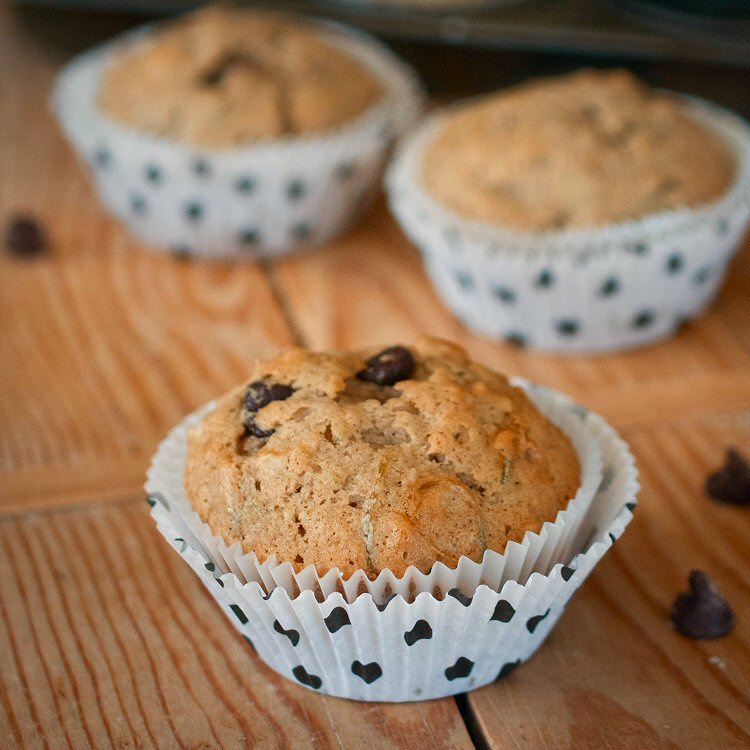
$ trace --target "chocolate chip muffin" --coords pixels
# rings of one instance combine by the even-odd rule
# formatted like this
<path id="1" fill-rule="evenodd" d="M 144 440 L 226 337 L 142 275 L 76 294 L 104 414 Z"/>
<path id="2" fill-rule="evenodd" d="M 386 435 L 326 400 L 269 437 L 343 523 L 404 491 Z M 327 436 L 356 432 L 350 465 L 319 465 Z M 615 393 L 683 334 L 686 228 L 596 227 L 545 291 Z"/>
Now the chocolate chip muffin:
<path id="1" fill-rule="evenodd" d="M 689 115 L 684 105 L 675 97 L 651 90 L 626 71 L 582 71 L 567 76 L 533 81 L 456 109 L 424 152 L 421 165 L 423 186 L 435 199 L 459 215 L 525 231 L 545 231 L 576 227 L 592 227 L 639 218 L 664 210 L 706 204 L 723 195 L 729 189 L 736 168 L 728 147 L 713 133 Z"/>
<path id="2" fill-rule="evenodd" d="M 116 56 L 103 78 L 98 105 L 106 115 L 135 129 L 192 145 L 209 148 L 228 148 L 258 141 L 330 131 L 356 118 L 384 94 L 380 82 L 361 62 L 324 38 L 319 28 L 272 13 L 211 7 L 164 26 Z"/>
<path id="3" fill-rule="evenodd" d="M 279 562 L 290 561 L 297 571 L 313 563 L 320 574 L 336 566 L 347 576 L 362 568 L 371 579 L 386 568 L 400 576 L 410 564 L 427 573 L 436 560 L 455 567 L 462 554 L 479 562 L 487 549 L 502 552 L 510 540 L 520 541 L 528 530 L 537 531 L 563 508 L 579 488 L 579 462 L 570 440 L 532 405 L 527 396 L 504 377 L 470 360 L 461 348 L 437 339 L 421 338 L 410 347 L 394 346 L 378 352 L 312 353 L 295 347 L 256 367 L 249 382 L 229 392 L 189 434 L 185 481 L 188 498 L 203 520 L 229 544 L 236 541 L 263 560 L 274 554 Z"/>

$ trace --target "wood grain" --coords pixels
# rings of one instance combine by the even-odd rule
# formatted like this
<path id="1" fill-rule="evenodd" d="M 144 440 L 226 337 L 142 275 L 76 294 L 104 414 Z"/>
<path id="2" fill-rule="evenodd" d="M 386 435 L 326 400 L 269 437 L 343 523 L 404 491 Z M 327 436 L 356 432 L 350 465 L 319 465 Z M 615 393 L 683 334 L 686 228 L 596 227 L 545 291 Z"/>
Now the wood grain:
<path id="1" fill-rule="evenodd" d="M 663 345 L 605 357 L 557 357 L 513 348 L 469 333 L 444 307 L 427 280 L 417 254 L 381 204 L 351 234 L 314 253 L 260 266 L 200 265 L 152 255 L 106 216 L 47 112 L 48 85 L 67 53 L 20 24 L 9 6 L 0 6 L 0 220 L 20 210 L 40 217 L 51 237 L 51 254 L 32 261 L 0 257 L 0 708 L 0 748 L 169 748 L 443 748 L 690 748 L 750 746 L 750 560 L 749 511 L 712 504 L 703 496 L 703 481 L 730 444 L 750 452 L 750 246 L 738 255 L 719 299 L 706 316 Z M 632 445 L 642 473 L 642 501 L 632 526 L 587 582 L 539 653 L 510 677 L 458 700 L 453 700 L 392 706 L 349 702 L 320 696 L 279 677 L 257 660 L 189 570 L 159 537 L 138 497 L 148 459 L 158 440 L 183 414 L 243 378 L 252 361 L 295 341 L 322 348 L 407 341 L 422 332 L 453 338 L 490 366 L 563 389 L 612 419 Z M 737 628 L 718 641 L 693 642 L 670 629 L 668 608 L 694 566 L 708 571 L 735 607 Z M 86 47 L 85 29 L 60 30 L 56 38 Z"/>
<path id="2" fill-rule="evenodd" d="M 52 77 L 63 57 L 55 52 L 46 57 L 6 8 L 0 8 L 0 89 L 3 105 L 0 109 L 0 225 L 16 213 L 30 213 L 41 221 L 50 238 L 51 253 L 33 260 L 0 255 L 0 327 L 3 332 L 0 375 L 0 472 L 7 472 L 18 504 L 23 496 L 43 500 L 32 477 L 25 485 L 22 478 L 43 467 L 59 474 L 67 467 L 82 467 L 67 480 L 80 476 L 84 483 L 61 500 L 91 488 L 85 469 L 99 462 L 137 467 L 124 486 L 131 492 L 133 477 L 142 478 L 147 458 L 166 429 L 186 413 L 243 378 L 254 360 L 291 343 L 292 336 L 261 268 L 256 265 L 189 264 L 141 249 L 104 211 L 50 115 L 47 102 Z"/>
<path id="3" fill-rule="evenodd" d="M 281 260 L 274 271 L 306 343 L 313 348 L 349 347 L 407 341 L 424 332 L 459 341 L 474 357 L 501 371 L 522 375 L 568 392 L 623 425 L 647 421 L 654 423 L 682 418 L 686 414 L 750 408 L 749 343 L 737 320 L 750 286 L 744 269 L 750 260 L 750 242 L 733 262 L 730 273 L 740 275 L 740 280 L 732 279 L 732 292 L 746 296 L 727 299 L 729 288 L 724 290 L 718 303 L 700 320 L 688 326 L 674 339 L 636 351 L 592 356 L 560 356 L 523 350 L 471 333 L 450 314 L 428 281 L 418 255 L 381 203 L 362 226 L 332 247 L 304 256 Z M 750 317 L 745 310 L 740 318 L 750 327 Z"/>
<path id="4" fill-rule="evenodd" d="M 159 537 L 142 500 L 0 520 L 0 747 L 320 748 L 471 748 L 468 735 L 453 700 L 403 705 L 357 703 L 319 695 L 280 677 L 265 667 L 236 632 L 192 572 Z"/>
<path id="5" fill-rule="evenodd" d="M 750 546 L 746 543 L 750 519 L 747 509 L 716 505 L 703 496 L 705 474 L 722 463 L 726 445 L 750 445 L 750 420 L 746 415 L 705 417 L 679 426 L 631 429 L 625 433 L 638 459 L 642 482 L 641 502 L 631 526 L 574 599 L 548 641 L 528 663 L 501 682 L 469 694 L 467 699 L 477 731 L 485 738 L 487 747 L 654 748 L 750 747 L 750 587 L 746 573 L 750 564 Z M 734 606 L 737 624 L 730 636 L 714 641 L 691 641 L 670 628 L 669 609 L 676 593 L 686 588 L 687 573 L 694 567 L 707 571 Z"/>

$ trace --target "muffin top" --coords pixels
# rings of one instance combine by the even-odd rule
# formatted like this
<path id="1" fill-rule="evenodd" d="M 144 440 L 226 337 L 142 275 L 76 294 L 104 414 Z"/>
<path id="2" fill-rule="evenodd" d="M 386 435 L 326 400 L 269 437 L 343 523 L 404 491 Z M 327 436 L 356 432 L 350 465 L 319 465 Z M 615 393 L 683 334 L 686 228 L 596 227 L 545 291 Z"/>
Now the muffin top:
<path id="1" fill-rule="evenodd" d="M 421 167 L 422 184 L 435 199 L 462 216 L 527 231 L 557 230 L 568 227 L 590 227 L 642 217 L 663 210 L 708 203 L 726 192 L 734 175 L 734 161 L 725 143 L 691 117 L 678 99 L 651 90 L 627 72 L 585 70 L 563 77 L 536 80 L 463 106 L 450 113 L 436 136 L 423 153 Z"/>
<path id="2" fill-rule="evenodd" d="M 115 55 L 104 76 L 99 95 L 99 106 L 107 116 L 140 130 L 201 147 L 224 148 L 251 143 L 258 140 L 323 132 L 337 127 L 359 116 L 384 93 L 377 78 L 360 62 L 325 39 L 316 27 L 271 13 L 210 7 L 159 28 Z"/>
<path id="3" fill-rule="evenodd" d="M 249 381 L 222 397 L 215 409 L 189 432 L 185 479 L 188 498 L 203 520 L 229 544 L 238 541 L 262 561 L 274 554 L 279 562 L 290 561 L 297 571 L 312 563 L 320 574 L 336 566 L 347 576 L 362 568 L 371 579 L 386 567 L 400 576 L 410 564 L 427 573 L 436 560 L 454 568 L 462 554 L 478 562 L 487 548 L 501 553 L 510 539 L 520 541 L 527 530 L 537 531 L 574 497 L 579 486 L 579 463 L 571 442 L 507 378 L 471 361 L 460 347 L 437 339 L 420 338 L 409 348 L 395 346 L 379 352 L 313 353 L 295 347 L 256 367 Z"/>

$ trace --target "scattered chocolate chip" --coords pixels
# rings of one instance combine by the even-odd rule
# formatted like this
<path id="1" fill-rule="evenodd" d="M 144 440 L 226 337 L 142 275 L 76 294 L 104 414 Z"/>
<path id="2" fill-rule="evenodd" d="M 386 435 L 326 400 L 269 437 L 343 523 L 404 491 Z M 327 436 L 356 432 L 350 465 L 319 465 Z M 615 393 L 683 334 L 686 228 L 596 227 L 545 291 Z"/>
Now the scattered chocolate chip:
<path id="1" fill-rule="evenodd" d="M 411 376 L 414 369 L 414 358 L 408 348 L 401 346 L 394 346 L 385 349 L 366 361 L 366 368 L 355 374 L 358 379 L 375 383 L 379 385 L 392 385 Z"/>
<path id="2" fill-rule="evenodd" d="M 293 394 L 294 390 L 291 386 L 283 384 L 269 384 L 262 381 L 254 381 L 248 385 L 244 398 L 244 405 L 248 411 L 255 412 L 262 408 L 273 401 L 285 400 Z"/>
<path id="3" fill-rule="evenodd" d="M 708 495 L 719 502 L 739 506 L 750 506 L 750 466 L 735 448 L 728 449 L 724 466 L 709 476 L 706 481 L 705 488 Z"/>
<path id="4" fill-rule="evenodd" d="M 47 249 L 47 242 L 43 229 L 33 217 L 20 215 L 10 219 L 6 228 L 5 240 L 8 251 L 17 256 L 30 257 L 42 254 Z"/>
<path id="5" fill-rule="evenodd" d="M 708 639 L 721 637 L 727 634 L 734 628 L 734 618 L 732 610 L 728 602 L 718 591 L 706 573 L 698 570 L 692 570 L 689 577 L 690 592 L 679 593 L 673 604 L 671 617 L 673 625 L 681 634 L 694 639 Z"/>

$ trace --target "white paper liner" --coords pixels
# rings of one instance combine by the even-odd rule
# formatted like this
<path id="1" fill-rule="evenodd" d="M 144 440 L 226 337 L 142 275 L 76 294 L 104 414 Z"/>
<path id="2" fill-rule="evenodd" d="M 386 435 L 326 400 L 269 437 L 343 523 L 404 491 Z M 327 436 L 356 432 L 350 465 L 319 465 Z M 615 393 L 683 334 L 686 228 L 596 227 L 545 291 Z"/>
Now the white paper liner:
<path id="1" fill-rule="evenodd" d="M 539 408 L 571 436 L 581 459 L 584 490 L 538 534 L 528 533 L 521 544 L 510 543 L 504 555 L 488 552 L 481 564 L 462 558 L 455 571 L 437 563 L 428 576 L 411 569 L 400 580 L 387 571 L 370 583 L 363 574 L 344 581 L 336 569 L 318 579 L 312 566 L 295 575 L 289 563 L 279 565 L 272 559 L 260 564 L 253 554 L 242 554 L 239 543 L 227 548 L 188 506 L 182 479 L 186 428 L 213 407 L 211 403 L 186 419 L 162 443 L 150 467 L 147 485 L 153 515 L 162 534 L 196 572 L 242 634 L 253 643 L 263 661 L 281 674 L 327 694 L 362 700 L 403 701 L 442 697 L 482 686 L 532 654 L 556 622 L 573 593 L 629 523 L 638 488 L 636 467 L 626 445 L 602 419 L 559 394 L 518 380 Z"/>
<path id="2" fill-rule="evenodd" d="M 673 334 L 685 321 L 701 314 L 714 297 L 723 280 L 728 263 L 743 238 L 750 216 L 750 127 L 736 115 L 699 99 L 683 97 L 687 112 L 719 135 L 729 146 L 736 158 L 737 175 L 729 191 L 716 202 L 697 208 L 666 211 L 636 220 L 590 229 L 573 229 L 539 233 L 515 231 L 461 217 L 435 201 L 420 184 L 421 154 L 443 125 L 445 111 L 429 117 L 413 136 L 401 146 L 386 176 L 390 207 L 408 236 L 421 250 L 428 273 L 449 307 L 467 324 L 488 335 L 531 346 L 562 352 L 605 350 L 638 346 Z"/>
<path id="3" fill-rule="evenodd" d="M 222 150 L 203 149 L 145 134 L 110 119 L 99 111 L 97 99 L 101 78 L 113 54 L 154 29 L 147 25 L 77 57 L 58 74 L 51 105 L 64 131 L 90 169 L 103 203 L 131 232 L 152 249 L 208 258 L 252 258 L 278 255 L 291 250 L 321 244 L 342 231 L 368 208 L 374 198 L 391 146 L 418 118 L 424 98 L 416 74 L 374 38 L 335 23 L 316 22 L 322 37 L 362 62 L 381 82 L 385 95 L 356 119 L 335 131 L 303 137 L 290 137 Z"/>

